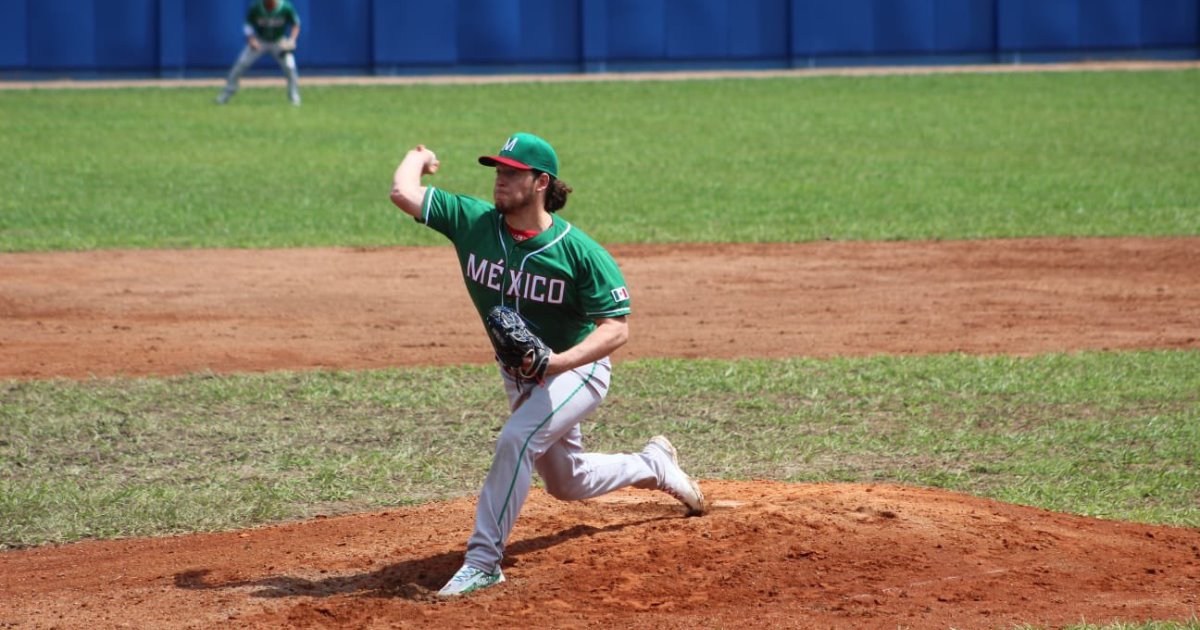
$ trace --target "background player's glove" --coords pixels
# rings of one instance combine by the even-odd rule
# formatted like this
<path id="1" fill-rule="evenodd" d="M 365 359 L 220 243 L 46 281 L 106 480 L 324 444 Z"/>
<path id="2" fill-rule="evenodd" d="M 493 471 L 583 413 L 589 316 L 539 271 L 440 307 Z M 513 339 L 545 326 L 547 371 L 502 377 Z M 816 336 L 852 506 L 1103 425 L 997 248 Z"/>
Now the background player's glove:
<path id="1" fill-rule="evenodd" d="M 278 41 L 278 48 L 282 53 L 286 53 L 295 51 L 296 47 L 296 43 L 294 39 L 288 38 L 286 37 Z"/>
<path id="2" fill-rule="evenodd" d="M 485 320 L 485 324 L 497 358 L 503 365 L 511 370 L 522 380 L 543 383 L 552 351 L 542 340 L 529 330 L 524 319 L 516 311 L 504 306 L 496 306 L 490 310 Z"/>

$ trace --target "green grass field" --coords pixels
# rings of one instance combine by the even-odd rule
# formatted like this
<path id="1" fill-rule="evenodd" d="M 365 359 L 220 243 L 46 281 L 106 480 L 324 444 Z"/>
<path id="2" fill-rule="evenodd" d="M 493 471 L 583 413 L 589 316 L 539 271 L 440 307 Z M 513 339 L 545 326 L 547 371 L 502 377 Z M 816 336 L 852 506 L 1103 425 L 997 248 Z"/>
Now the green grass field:
<path id="1" fill-rule="evenodd" d="M 405 151 L 420 141 L 438 152 L 445 169 L 431 182 L 454 191 L 490 197 L 491 175 L 474 158 L 497 149 L 510 132 L 525 129 L 549 137 L 561 153 L 563 177 L 577 190 L 564 214 L 602 242 L 947 239 L 1059 235 L 1200 235 L 1200 71 L 1182 71 L 623 82 L 305 88 L 305 107 L 287 108 L 282 87 L 247 89 L 225 108 L 212 105 L 215 88 L 0 91 L 0 187 L 0 251 L 149 247 L 273 247 L 335 245 L 440 244 L 439 236 L 399 221 L 387 198 L 392 172 Z"/>
<path id="2" fill-rule="evenodd" d="M 1100 517 L 1199 527 L 1200 514 L 1200 352 L 1136 352 L 1051 355 L 1028 359 L 956 356 L 782 361 L 639 361 L 622 364 L 611 397 L 586 425 L 590 447 L 603 451 L 635 451 L 659 431 L 675 437 L 690 472 L 706 478 L 881 482 L 940 487 L 1005 501 Z M 116 380 L 15 382 L 0 385 L 0 548 L 106 537 L 231 528 L 325 512 L 344 512 L 470 494 L 487 471 L 493 438 L 506 413 L 492 367 L 353 371 Z"/>
<path id="3" fill-rule="evenodd" d="M 491 173 L 473 161 L 519 129 L 550 137 L 563 157 L 563 176 L 577 191 L 563 214 L 604 243 L 1002 238 L 1020 236 L 1200 235 L 1200 71 L 1185 71 L 386 87 L 306 87 L 304 108 L 287 107 L 282 88 L 248 89 L 226 108 L 210 104 L 215 88 L 0 91 L 0 252 L 141 248 L 443 245 L 442 237 L 400 219 L 386 198 L 392 171 L 406 149 L 421 141 L 438 151 L 444 170 L 431 181 L 447 189 L 488 197 Z M 1051 355 L 1028 358 L 948 356 L 776 361 L 637 361 L 620 363 L 611 397 L 586 427 L 590 446 L 600 450 L 632 450 L 658 431 L 675 436 L 689 471 L 708 478 L 881 482 L 934 486 L 1063 512 L 1200 528 L 1200 352 L 1146 352 Z M 505 410 L 492 368 L 452 368 L 0 383 L 0 549 L 97 538 L 212 530 L 460 496 L 476 490 Z M 1200 628 L 1193 623 L 1113 625 L 1108 628 Z"/>

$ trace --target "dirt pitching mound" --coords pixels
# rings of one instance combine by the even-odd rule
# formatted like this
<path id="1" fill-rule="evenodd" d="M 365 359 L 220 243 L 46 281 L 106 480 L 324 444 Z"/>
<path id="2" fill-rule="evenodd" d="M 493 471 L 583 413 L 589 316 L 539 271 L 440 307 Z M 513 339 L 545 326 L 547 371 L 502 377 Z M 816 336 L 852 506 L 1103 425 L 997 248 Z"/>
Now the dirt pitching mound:
<path id="1" fill-rule="evenodd" d="M 1049 626 L 1089 621 L 1190 618 L 1200 602 L 1200 531 L 1067 516 L 940 491 L 888 486 L 711 481 L 704 483 L 716 506 L 706 517 L 686 518 L 680 505 L 660 492 L 626 490 L 591 501 L 563 503 L 534 491 L 509 544 L 505 584 L 456 601 L 439 601 L 433 594 L 460 563 L 473 518 L 473 500 L 466 499 L 402 509 L 227 533 L 89 543 L 0 554 L 1 624 L 38 627 L 103 627 L 131 623 L 140 627 L 603 627 L 607 628 L 782 627 L 929 627 L 990 628 L 1029 622 Z"/>

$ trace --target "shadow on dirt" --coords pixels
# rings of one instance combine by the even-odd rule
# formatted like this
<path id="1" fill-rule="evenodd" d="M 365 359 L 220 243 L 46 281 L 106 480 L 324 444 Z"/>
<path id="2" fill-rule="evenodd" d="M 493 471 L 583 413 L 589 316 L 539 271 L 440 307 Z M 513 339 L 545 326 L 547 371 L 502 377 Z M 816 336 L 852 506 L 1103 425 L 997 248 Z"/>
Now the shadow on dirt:
<path id="1" fill-rule="evenodd" d="M 314 580 L 290 576 L 271 576 L 250 580 L 206 581 L 212 569 L 199 569 L 180 572 L 173 577 L 176 588 L 197 590 L 259 587 L 251 596 L 267 598 L 279 598 L 296 596 L 325 597 L 344 595 L 408 599 L 419 601 L 435 601 L 437 591 L 462 563 L 464 553 L 454 552 L 407 560 L 367 573 Z M 556 533 L 516 542 L 507 549 L 504 566 L 511 566 L 519 556 L 548 548 L 573 539 L 611 532 L 678 517 L 662 516 L 599 528 L 587 525 L 578 525 Z"/>

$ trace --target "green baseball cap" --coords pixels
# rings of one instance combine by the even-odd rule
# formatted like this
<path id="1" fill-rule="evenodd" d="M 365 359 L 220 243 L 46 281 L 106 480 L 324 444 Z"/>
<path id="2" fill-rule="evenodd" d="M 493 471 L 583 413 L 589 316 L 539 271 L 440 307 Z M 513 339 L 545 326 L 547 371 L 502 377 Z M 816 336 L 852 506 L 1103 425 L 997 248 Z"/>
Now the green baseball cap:
<path id="1" fill-rule="evenodd" d="M 481 156 L 478 160 L 480 164 L 493 167 L 497 164 L 503 164 L 510 167 L 522 170 L 536 170 L 547 173 L 557 179 L 559 162 L 556 153 L 549 143 L 535 135 L 522 132 L 518 132 L 509 137 L 496 156 Z"/>

